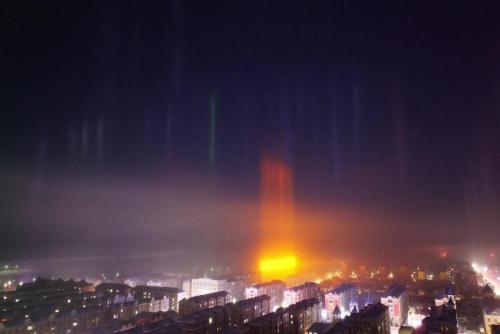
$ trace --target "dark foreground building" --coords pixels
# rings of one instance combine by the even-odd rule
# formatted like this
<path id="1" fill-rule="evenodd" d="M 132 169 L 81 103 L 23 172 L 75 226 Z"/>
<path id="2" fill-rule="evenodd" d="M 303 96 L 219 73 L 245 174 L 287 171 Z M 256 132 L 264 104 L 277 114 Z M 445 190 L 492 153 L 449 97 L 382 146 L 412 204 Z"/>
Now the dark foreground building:
<path id="1" fill-rule="evenodd" d="M 350 315 L 340 322 L 336 324 L 324 334 L 390 334 L 390 319 L 388 309 L 386 306 L 380 303 L 367 305 L 358 312 Z"/>
<path id="2" fill-rule="evenodd" d="M 181 300 L 179 303 L 179 315 L 186 315 L 195 312 L 199 310 L 210 308 L 218 306 L 225 306 L 230 301 L 230 297 L 228 292 L 224 291 L 215 292 L 203 295 L 200 295 L 186 299 Z"/>
<path id="3" fill-rule="evenodd" d="M 454 334 L 458 333 L 457 317 L 456 312 L 454 305 L 449 305 L 445 304 L 440 306 L 435 306 L 431 308 L 430 316 L 427 317 L 422 320 L 422 325 L 416 331 L 417 334 L 428 334 L 435 333 L 450 334 Z"/>

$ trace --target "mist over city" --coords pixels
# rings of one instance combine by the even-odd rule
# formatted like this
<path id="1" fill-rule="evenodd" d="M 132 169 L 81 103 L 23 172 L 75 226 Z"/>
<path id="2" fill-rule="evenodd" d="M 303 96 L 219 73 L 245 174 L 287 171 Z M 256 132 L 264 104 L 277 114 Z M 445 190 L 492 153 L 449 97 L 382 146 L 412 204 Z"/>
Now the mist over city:
<path id="1" fill-rule="evenodd" d="M 500 3 L 493 1 L 473 2 L 264 1 L 134 1 L 5 1 L 0 6 L 2 39 L 0 97 L 0 304 L 0 333 L 330 334 L 355 333 L 497 333 L 500 325 L 500 222 Z M 250 304 L 257 313 L 245 314 Z"/>

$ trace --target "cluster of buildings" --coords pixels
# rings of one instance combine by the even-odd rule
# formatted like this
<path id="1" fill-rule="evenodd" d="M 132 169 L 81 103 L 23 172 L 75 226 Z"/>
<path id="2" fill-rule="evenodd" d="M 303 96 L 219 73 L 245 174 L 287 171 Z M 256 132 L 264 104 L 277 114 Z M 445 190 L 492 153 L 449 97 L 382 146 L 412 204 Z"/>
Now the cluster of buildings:
<path id="1" fill-rule="evenodd" d="M 327 323 L 315 323 L 310 326 L 306 332 L 308 334 L 353 334 L 358 333 L 365 334 L 370 334 L 374 333 L 379 334 L 390 334 L 390 323 L 388 307 L 380 303 L 376 303 L 374 304 L 369 304 L 358 311 L 353 312 L 341 320 Z"/>
<path id="2" fill-rule="evenodd" d="M 394 308 L 394 304 L 385 305 L 384 303 L 379 302 L 374 304 L 369 304 L 360 309 L 359 311 L 355 310 L 349 315 L 340 320 L 327 324 L 314 323 L 308 330 L 306 334 L 389 334 L 393 333 L 406 334 L 434 334 L 438 333 L 445 334 L 454 334 L 458 333 L 458 329 L 456 311 L 454 307 L 448 304 L 432 307 L 428 316 L 423 319 L 421 326 L 415 328 L 408 326 L 402 321 L 400 325 L 396 326 L 395 321 L 401 320 L 401 317 L 395 317 L 390 308 Z M 398 293 L 400 298 L 404 295 Z"/>
<path id="3" fill-rule="evenodd" d="M 0 294 L 0 334 L 31 333 L 86 333 L 114 319 L 127 319 L 143 312 L 159 312 L 178 311 L 178 300 L 184 298 L 181 289 L 140 286 L 132 288 L 128 285 L 115 283 L 103 283 L 96 286 L 85 281 L 63 280 L 52 280 L 40 278 L 33 282 L 24 284 L 13 291 L 5 291 Z"/>
<path id="4" fill-rule="evenodd" d="M 215 332 L 225 329 L 262 334 L 283 334 L 291 333 L 304 334 L 311 325 L 317 322 L 344 324 L 336 326 L 337 330 L 349 320 L 350 327 L 359 325 L 354 319 L 373 315 L 373 304 L 364 298 L 355 284 L 342 284 L 325 293 L 317 283 L 310 282 L 287 288 L 284 282 L 275 280 L 246 287 L 242 281 L 204 278 L 190 280 L 188 293 L 178 288 L 143 285 L 130 286 L 122 283 L 101 283 L 96 286 L 84 281 L 39 279 L 35 282 L 26 284 L 14 291 L 6 292 L 2 295 L 0 317 L 2 333 L 85 333 L 97 328 L 109 327 L 109 323 L 119 323 L 120 327 L 112 327 L 117 333 L 122 328 L 134 328 L 145 325 L 138 320 L 138 315 L 157 314 L 150 318 L 175 331 L 190 332 L 186 328 L 192 329 L 207 317 L 209 324 L 217 324 Z M 386 307 L 389 318 L 388 328 L 395 329 L 407 324 L 408 308 L 407 290 L 403 287 L 393 287 L 380 300 L 382 305 Z M 224 288 L 241 295 L 244 290 L 244 297 L 238 300 Z"/>
<path id="5" fill-rule="evenodd" d="M 280 308 L 275 312 L 271 312 L 269 308 L 269 296 L 260 296 L 251 299 L 225 305 L 202 309 L 185 315 L 180 315 L 160 312 L 139 314 L 126 321 L 112 323 L 97 329 L 93 333 L 143 334 L 147 333 L 168 334 L 215 334 L 220 333 L 229 334 L 233 333 L 256 334 L 272 334 L 276 333 L 297 334 L 304 334 L 311 325 L 319 320 L 320 302 L 315 299 L 307 299 L 286 308 Z"/>
<path id="6" fill-rule="evenodd" d="M 464 324 L 472 328 L 482 328 L 485 334 L 494 334 L 500 324 L 500 304 L 491 287 L 487 286 L 471 298 L 466 294 L 473 290 L 467 278 L 455 270 L 452 286 L 439 280 L 418 280 L 400 285 L 394 284 L 394 280 L 331 280 L 328 284 L 311 282 L 289 287 L 282 281 L 276 280 L 250 285 L 242 278 L 172 278 L 177 287 L 162 286 L 166 282 L 158 278 L 147 280 L 127 280 L 132 285 L 120 283 L 100 283 L 96 285 L 84 281 L 39 279 L 13 290 L 0 292 L 0 334 L 29 333 L 58 333 L 133 334 L 137 333 L 202 334 L 334 334 L 379 333 L 383 334 L 410 333 L 420 334 L 435 333 L 447 333 L 452 334 L 468 330 Z M 477 312 L 478 322 L 474 323 L 469 309 Z M 469 306 L 468 301 L 479 301 L 477 305 Z"/>

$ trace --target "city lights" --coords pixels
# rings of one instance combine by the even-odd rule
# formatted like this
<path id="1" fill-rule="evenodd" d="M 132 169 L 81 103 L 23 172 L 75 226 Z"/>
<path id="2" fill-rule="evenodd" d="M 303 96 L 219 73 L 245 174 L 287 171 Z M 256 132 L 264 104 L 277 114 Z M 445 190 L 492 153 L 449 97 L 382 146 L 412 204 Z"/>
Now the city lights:
<path id="1" fill-rule="evenodd" d="M 486 265 L 481 265 L 475 262 L 474 262 L 470 265 L 473 269 L 478 275 L 480 279 L 480 284 L 488 284 L 493 288 L 495 295 L 499 296 L 500 294 L 500 277 L 496 274 L 494 270 L 490 270 Z"/>
<path id="2" fill-rule="evenodd" d="M 500 41 L 500 1 L 454 1 L 309 2 L 247 1 L 164 1 L 81 5 L 79 1 L 36 1 L 8 1 L 2 14 L 2 77 L 0 163 L 1 226 L 0 231 L 0 334 L 115 334 L 138 333 L 203 334 L 500 334 Z"/>

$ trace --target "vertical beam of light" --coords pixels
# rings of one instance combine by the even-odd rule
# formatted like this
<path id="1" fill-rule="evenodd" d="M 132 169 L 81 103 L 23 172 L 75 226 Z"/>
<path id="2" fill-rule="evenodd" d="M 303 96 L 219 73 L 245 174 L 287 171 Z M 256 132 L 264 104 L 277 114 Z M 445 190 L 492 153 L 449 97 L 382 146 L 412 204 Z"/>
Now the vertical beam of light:
<path id="1" fill-rule="evenodd" d="M 405 138 L 405 120 L 404 116 L 407 108 L 407 104 L 404 98 L 400 81 L 394 80 L 393 85 L 392 91 L 394 103 L 393 104 L 393 117 L 394 127 L 395 135 L 394 133 L 395 148 L 399 175 L 404 178 L 407 174 L 407 166 Z"/>
<path id="2" fill-rule="evenodd" d="M 166 129 L 165 134 L 165 139 L 166 159 L 167 163 L 169 163 L 171 159 L 172 153 L 172 105 L 173 104 L 169 103 L 167 108 L 165 128 Z"/>
<path id="3" fill-rule="evenodd" d="M 333 165 L 332 163 L 334 178 L 335 182 L 340 180 L 340 168 L 341 164 L 340 159 L 340 139 L 339 128 L 338 106 L 338 102 L 335 98 L 335 86 L 333 80 L 334 79 L 330 79 L 330 85 L 329 104 L 331 111 L 331 139 L 332 155 Z"/>
<path id="4" fill-rule="evenodd" d="M 70 163 L 73 163 L 78 151 L 78 136 L 77 131 L 78 133 L 77 126 L 73 123 L 72 122 L 69 126 L 69 131 L 68 129 L 69 135 L 69 145 L 68 149 L 69 155 L 68 159 Z"/>
<path id="5" fill-rule="evenodd" d="M 89 129 L 87 121 L 84 121 L 82 125 L 81 132 L 81 161 L 83 162 L 87 162 L 88 152 L 88 143 Z"/>
<path id="6" fill-rule="evenodd" d="M 96 163 L 97 167 L 100 167 L 102 163 L 103 155 L 103 151 L 104 131 L 104 122 L 102 118 L 103 117 L 99 117 L 97 124 L 96 137 Z"/>
<path id="7" fill-rule="evenodd" d="M 297 262 L 295 255 L 293 187 L 292 173 L 291 169 L 279 160 L 268 157 L 264 157 L 261 164 L 261 243 L 259 268 L 262 280 L 278 279 L 282 279 L 295 273 Z"/>
<path id="8" fill-rule="evenodd" d="M 212 94 L 210 102 L 210 129 L 209 152 L 209 156 L 210 166 L 213 167 L 215 163 L 216 153 L 215 141 L 216 139 L 216 122 L 217 118 L 216 111 L 216 98 L 215 94 Z"/>
<path id="9" fill-rule="evenodd" d="M 361 106 L 360 95 L 358 75 L 357 71 L 353 71 L 351 78 L 352 99 L 353 117 L 353 142 L 356 148 L 359 143 L 360 139 L 361 117 Z"/>

